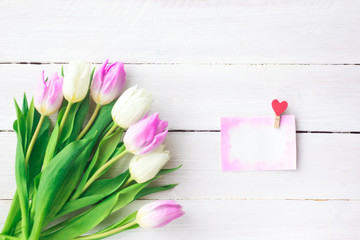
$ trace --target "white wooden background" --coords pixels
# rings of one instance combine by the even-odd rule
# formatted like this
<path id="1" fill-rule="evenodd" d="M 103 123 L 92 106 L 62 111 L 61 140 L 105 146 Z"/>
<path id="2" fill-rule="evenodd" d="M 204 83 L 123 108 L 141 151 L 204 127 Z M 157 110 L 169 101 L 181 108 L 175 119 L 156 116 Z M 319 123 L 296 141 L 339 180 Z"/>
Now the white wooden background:
<path id="1" fill-rule="evenodd" d="M 14 170 L 15 135 L 11 129 L 14 117 L 13 97 L 20 99 L 24 91 L 31 94 L 43 68 L 48 73 L 59 69 L 72 58 L 79 58 L 94 63 L 100 63 L 106 59 L 125 61 L 129 86 L 137 84 L 152 91 L 155 99 L 153 110 L 160 112 L 163 118 L 169 120 L 171 132 L 166 140 L 173 157 L 168 166 L 184 165 L 182 169 L 161 179 L 157 184 L 180 182 L 179 186 L 174 190 L 150 196 L 133 204 L 131 211 L 152 199 L 176 199 L 185 207 L 185 216 L 162 229 L 129 231 L 112 239 L 307 239 L 360 239 L 360 2 L 355 0 L 258 0 L 236 1 L 194 0 L 100 1 L 94 0 L 34 1 L 2 0 L 0 7 L 0 226 L 4 222 L 15 187 Z M 262 115 L 273 114 L 269 104 L 273 98 L 285 99 L 290 103 L 287 113 L 297 115 L 298 171 L 241 172 L 223 173 L 220 168 L 220 116 Z"/>

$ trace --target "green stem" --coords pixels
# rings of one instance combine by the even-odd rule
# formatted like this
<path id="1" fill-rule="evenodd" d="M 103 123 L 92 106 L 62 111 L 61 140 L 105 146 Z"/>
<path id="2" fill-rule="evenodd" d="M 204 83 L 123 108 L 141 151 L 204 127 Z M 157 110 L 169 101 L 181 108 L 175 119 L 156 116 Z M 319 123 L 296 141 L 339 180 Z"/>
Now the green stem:
<path id="1" fill-rule="evenodd" d="M 13 231 L 16 226 L 16 224 L 21 218 L 21 214 L 19 200 L 17 190 L 14 195 L 12 203 L 7 217 L 3 228 L 2 233 L 3 234 L 7 235 L 8 234 L 12 234 Z"/>
<path id="2" fill-rule="evenodd" d="M 25 162 L 25 166 L 27 166 L 35 143 L 45 118 L 45 115 L 41 115 L 40 119 L 37 125 L 37 127 L 32 138 L 26 153 Z"/>
<path id="3" fill-rule="evenodd" d="M 114 157 L 108 161 L 95 172 L 92 176 L 86 183 L 80 194 L 81 195 L 96 179 L 100 176 L 102 172 L 110 166 L 117 161 L 128 152 L 127 151 L 126 149 L 118 155 Z"/>
<path id="4" fill-rule="evenodd" d="M 21 216 L 21 229 L 22 233 L 21 238 L 24 240 L 28 240 L 29 224 L 29 217 L 27 212 L 25 208 L 26 207 L 21 207 L 25 204 L 23 204 L 20 199 Z"/>
<path id="5" fill-rule="evenodd" d="M 40 225 L 38 224 L 34 226 L 28 239 L 29 240 L 39 240 L 40 236 L 40 235 L 42 228 L 41 226 L 43 225 L 42 222 L 43 224 L 43 220 Z"/>
<path id="6" fill-rule="evenodd" d="M 14 226 L 14 222 L 16 222 L 19 218 L 18 213 L 19 215 L 19 201 L 18 196 L 16 191 L 10 210 L 3 229 L 3 234 L 8 233 L 12 230 Z M 35 143 L 45 118 L 45 115 L 41 115 L 35 131 L 33 135 L 27 150 L 25 158 L 25 166 L 27 166 Z"/>
<path id="7" fill-rule="evenodd" d="M 38 123 L 35 131 L 31 139 L 30 143 L 26 152 L 25 161 L 25 168 L 27 168 L 30 157 L 35 143 L 45 118 L 45 115 L 41 115 L 40 119 Z M 22 204 L 23 204 L 19 198 L 20 202 L 21 214 L 22 219 L 21 223 L 22 227 L 22 238 L 25 240 L 27 240 L 28 236 L 28 231 L 29 227 L 28 225 L 29 217 L 26 212 L 29 209 L 25 209 Z"/>
<path id="8" fill-rule="evenodd" d="M 134 179 L 130 176 L 130 178 L 122 185 L 122 189 L 127 187 Z"/>
<path id="9" fill-rule="evenodd" d="M 137 224 L 137 222 L 138 221 L 134 220 L 122 226 L 111 230 L 103 233 L 97 233 L 85 236 L 83 236 L 75 238 L 75 239 L 88 240 L 95 239 L 99 239 L 107 237 L 111 235 L 113 235 L 120 232 L 125 230 L 128 228 Z"/>
<path id="10" fill-rule="evenodd" d="M 110 135 L 117 127 L 116 123 L 115 125 L 114 123 L 113 125 L 104 136 L 103 139 L 104 139 Z"/>
<path id="11" fill-rule="evenodd" d="M 63 128 L 65 124 L 67 118 L 69 114 L 71 107 L 73 103 L 72 102 L 68 102 L 68 104 L 65 111 L 61 121 L 60 123 L 59 132 L 58 136 L 60 136 Z"/>
<path id="12" fill-rule="evenodd" d="M 86 125 L 84 129 L 81 132 L 77 138 L 77 140 L 79 140 L 85 135 L 92 125 L 96 118 L 102 106 L 98 104 L 95 109 L 89 121 Z"/>
<path id="13" fill-rule="evenodd" d="M 19 237 L 11 236 L 4 234 L 0 234 L 0 237 L 4 237 L 5 239 L 14 240 L 19 240 L 20 238 Z"/>

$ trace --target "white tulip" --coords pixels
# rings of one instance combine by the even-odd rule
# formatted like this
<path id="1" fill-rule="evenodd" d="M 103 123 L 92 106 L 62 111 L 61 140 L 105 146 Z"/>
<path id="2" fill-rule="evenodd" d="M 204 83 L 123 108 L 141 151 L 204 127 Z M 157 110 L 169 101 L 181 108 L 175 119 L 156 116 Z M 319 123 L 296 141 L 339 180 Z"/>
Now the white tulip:
<path id="1" fill-rule="evenodd" d="M 170 158 L 170 152 L 166 150 L 164 152 L 164 145 L 160 145 L 158 148 L 150 153 L 143 155 L 135 155 L 130 162 L 129 169 L 131 176 L 135 181 L 139 183 L 143 183 L 155 177 L 165 164 L 167 163 Z"/>
<path id="2" fill-rule="evenodd" d="M 83 62 L 79 62 L 71 61 L 68 66 L 64 76 L 63 85 L 63 94 L 66 100 L 73 103 L 78 102 L 82 100 L 86 97 L 89 87 L 90 80 L 91 74 L 91 65 Z"/>
<path id="3" fill-rule="evenodd" d="M 135 123 L 141 119 L 144 114 L 148 111 L 151 105 L 152 99 L 151 94 L 148 90 L 144 89 L 138 89 L 137 85 L 130 88 L 123 93 L 117 101 L 114 106 L 111 113 L 113 119 L 117 126 L 126 129 L 131 125 Z"/>

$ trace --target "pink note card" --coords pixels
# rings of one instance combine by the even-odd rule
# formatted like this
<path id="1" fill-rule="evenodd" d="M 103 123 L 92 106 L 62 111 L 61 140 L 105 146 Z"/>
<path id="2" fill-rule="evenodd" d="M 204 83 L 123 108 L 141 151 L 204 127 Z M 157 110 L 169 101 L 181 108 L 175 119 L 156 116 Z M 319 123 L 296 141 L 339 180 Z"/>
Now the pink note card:
<path id="1" fill-rule="evenodd" d="M 296 170 L 296 138 L 295 115 L 281 115 L 280 128 L 274 128 L 275 116 L 255 117 L 227 117 L 221 118 L 221 147 L 222 169 L 224 171 L 262 170 Z"/>

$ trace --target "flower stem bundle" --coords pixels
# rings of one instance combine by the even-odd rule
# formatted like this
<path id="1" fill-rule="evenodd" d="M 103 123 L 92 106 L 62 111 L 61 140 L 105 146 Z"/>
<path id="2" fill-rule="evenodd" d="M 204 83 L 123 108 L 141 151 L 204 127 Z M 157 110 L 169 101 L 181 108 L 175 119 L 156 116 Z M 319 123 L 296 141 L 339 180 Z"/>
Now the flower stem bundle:
<path id="1" fill-rule="evenodd" d="M 64 74 L 60 76 L 56 73 L 45 79 L 44 71 L 36 89 L 34 100 L 29 104 L 25 94 L 21 108 L 15 100 L 16 118 L 14 125 L 14 130 L 17 136 L 17 141 L 15 165 L 16 190 L 6 222 L 0 235 L 0 239 L 19 240 L 33 240 L 102 239 L 126 230 L 137 228 L 154 228 L 161 227 L 184 214 L 180 205 L 174 201 L 158 201 L 150 203 L 115 223 L 102 229 L 101 223 L 115 212 L 120 211 L 133 201 L 147 195 L 173 188 L 176 184 L 161 186 L 148 186 L 164 174 L 177 170 L 181 166 L 171 169 L 162 169 L 170 157 L 170 152 L 164 148 L 163 142 L 167 134 L 167 122 L 160 120 L 158 112 L 148 116 L 152 98 L 150 93 L 145 89 L 140 89 L 136 86 L 130 88 L 122 94 L 126 79 L 124 64 L 119 61 L 109 65 L 107 60 L 96 72 L 90 65 L 82 62 L 70 62 Z M 106 172 L 119 161 L 130 166 L 113 177 L 107 176 Z M 57 118 L 54 124 L 50 123 L 49 116 L 57 112 Z M 95 110 L 90 110 L 90 98 L 95 102 Z M 133 155 L 129 164 L 126 156 Z M 87 115 L 92 116 L 87 120 Z"/>

